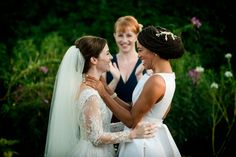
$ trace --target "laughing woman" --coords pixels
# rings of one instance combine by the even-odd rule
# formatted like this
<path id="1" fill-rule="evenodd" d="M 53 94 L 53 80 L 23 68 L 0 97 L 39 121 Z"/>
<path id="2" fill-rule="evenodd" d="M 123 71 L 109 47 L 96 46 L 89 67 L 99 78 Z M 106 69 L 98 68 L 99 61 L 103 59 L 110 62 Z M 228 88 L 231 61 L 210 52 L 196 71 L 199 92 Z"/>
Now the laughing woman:
<path id="1" fill-rule="evenodd" d="M 112 113 L 106 105 L 96 90 L 87 85 L 83 82 L 83 78 L 86 74 L 97 79 L 101 77 L 102 73 L 107 72 L 112 58 L 106 40 L 102 38 L 93 36 L 83 36 L 75 42 L 75 45 L 70 47 L 66 53 L 60 65 L 56 78 L 50 112 L 46 144 L 45 153 L 45 157 L 114 157 L 115 155 L 113 144 L 121 142 L 129 142 L 136 138 L 146 138 L 153 137 L 153 133 L 155 129 L 155 125 L 147 124 L 139 125 L 135 129 L 122 132 L 110 133 L 110 124 Z"/>

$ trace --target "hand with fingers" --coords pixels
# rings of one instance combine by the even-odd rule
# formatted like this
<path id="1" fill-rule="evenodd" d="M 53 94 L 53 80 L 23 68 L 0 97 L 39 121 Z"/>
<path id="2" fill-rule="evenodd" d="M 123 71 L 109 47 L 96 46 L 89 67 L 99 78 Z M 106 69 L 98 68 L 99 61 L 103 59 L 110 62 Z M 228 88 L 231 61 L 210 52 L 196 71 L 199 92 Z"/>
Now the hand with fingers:
<path id="1" fill-rule="evenodd" d="M 138 81 L 143 75 L 144 68 L 143 64 L 140 64 L 137 68 L 135 72 L 135 74 Z"/>
<path id="2" fill-rule="evenodd" d="M 115 63 L 110 63 L 110 71 L 113 77 L 113 79 L 117 80 L 118 82 L 120 79 L 121 74 L 119 69 L 118 68 L 116 63 L 114 62 Z"/>
<path id="3" fill-rule="evenodd" d="M 134 129 L 133 129 L 131 134 L 133 135 L 130 135 L 136 138 L 151 138 L 155 136 L 155 133 L 157 129 L 157 125 L 154 123 L 147 122 L 143 123 L 144 122 L 139 122 Z"/>
<path id="4" fill-rule="evenodd" d="M 108 88 L 103 77 L 100 78 L 100 80 L 98 80 L 95 78 L 91 76 L 87 75 L 86 74 L 85 81 L 86 85 L 87 85 L 91 87 L 98 91 L 100 96 L 102 97 L 107 93 L 108 93 L 106 89 L 106 87 Z"/>

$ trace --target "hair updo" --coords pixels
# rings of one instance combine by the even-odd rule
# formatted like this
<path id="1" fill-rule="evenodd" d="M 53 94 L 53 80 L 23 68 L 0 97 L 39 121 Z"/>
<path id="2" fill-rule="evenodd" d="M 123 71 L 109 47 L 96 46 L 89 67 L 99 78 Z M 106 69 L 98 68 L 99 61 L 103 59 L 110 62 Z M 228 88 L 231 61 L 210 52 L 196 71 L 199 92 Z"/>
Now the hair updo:
<path id="1" fill-rule="evenodd" d="M 100 54 L 104 48 L 107 43 L 107 40 L 103 38 L 95 36 L 87 35 L 80 38 L 75 41 L 76 48 L 78 48 L 83 56 L 85 61 L 83 72 L 84 73 L 86 73 L 90 67 L 89 61 L 90 63 L 90 58 L 93 57 L 98 58 Z"/>
<path id="2" fill-rule="evenodd" d="M 145 28 L 138 34 L 138 42 L 143 46 L 149 50 L 155 53 L 164 59 L 175 59 L 181 57 L 184 53 L 184 47 L 180 37 L 177 36 L 172 33 L 168 30 L 164 28 L 152 26 L 149 26 Z"/>

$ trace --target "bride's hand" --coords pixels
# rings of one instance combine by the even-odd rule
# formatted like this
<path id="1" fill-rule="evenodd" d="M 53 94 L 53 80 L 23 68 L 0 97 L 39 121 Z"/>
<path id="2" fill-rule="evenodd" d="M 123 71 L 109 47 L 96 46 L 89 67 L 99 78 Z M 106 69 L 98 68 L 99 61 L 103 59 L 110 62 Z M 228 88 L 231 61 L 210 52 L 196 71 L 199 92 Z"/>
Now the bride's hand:
<path id="1" fill-rule="evenodd" d="M 141 122 L 139 123 L 138 123 L 136 127 L 131 131 L 131 139 L 136 138 L 150 138 L 155 136 L 156 128 L 157 130 L 157 125 L 154 123 L 144 122 L 146 123 Z"/>
<path id="2" fill-rule="evenodd" d="M 98 80 L 95 78 L 91 76 L 87 75 L 86 74 L 85 80 L 85 84 L 93 88 L 98 91 L 100 96 L 103 97 L 107 91 L 106 90 L 104 84 L 105 83 L 103 79 L 99 80 Z"/>

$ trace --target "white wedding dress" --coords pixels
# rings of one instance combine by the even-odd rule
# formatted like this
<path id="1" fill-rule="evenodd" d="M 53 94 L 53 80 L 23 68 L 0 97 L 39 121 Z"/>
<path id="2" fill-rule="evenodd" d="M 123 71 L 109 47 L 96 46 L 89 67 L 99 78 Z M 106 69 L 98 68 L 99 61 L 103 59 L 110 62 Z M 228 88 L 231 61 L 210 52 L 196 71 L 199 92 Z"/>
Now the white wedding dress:
<path id="1" fill-rule="evenodd" d="M 167 127 L 163 122 L 162 118 L 163 118 L 171 103 L 174 94 L 175 88 L 175 74 L 173 73 L 154 73 L 153 75 L 158 75 L 162 76 L 165 81 L 166 85 L 166 90 L 164 96 L 161 101 L 160 101 L 154 105 L 152 109 L 144 116 L 143 121 L 150 122 L 156 122 L 158 126 L 156 133 L 154 138 L 142 139 L 134 139 L 133 142 L 127 143 L 121 143 L 119 149 L 119 157 L 181 157 L 180 153 Z M 133 96 L 132 100 L 134 105 L 137 100 L 142 90 L 145 83 L 148 79 L 152 75 L 150 75 L 145 74 L 139 81 L 135 89 L 134 88 Z M 125 127 L 125 130 L 130 130 L 129 128 Z"/>
<path id="2" fill-rule="evenodd" d="M 114 157 L 115 155 L 113 144 L 122 142 L 130 142 L 129 138 L 128 138 L 130 131 L 125 131 L 110 133 L 110 129 L 112 113 L 99 95 L 97 91 L 90 87 L 86 87 L 86 88 L 82 90 L 78 99 L 76 106 L 77 121 L 79 129 L 78 134 L 79 132 L 78 138 L 79 138 L 78 142 L 72 150 L 72 154 L 68 156 L 79 157 Z M 120 125 L 120 123 L 117 124 Z"/>

